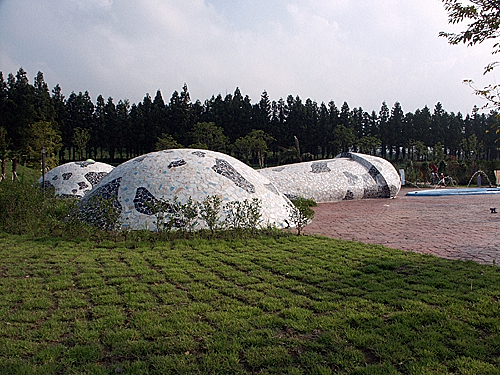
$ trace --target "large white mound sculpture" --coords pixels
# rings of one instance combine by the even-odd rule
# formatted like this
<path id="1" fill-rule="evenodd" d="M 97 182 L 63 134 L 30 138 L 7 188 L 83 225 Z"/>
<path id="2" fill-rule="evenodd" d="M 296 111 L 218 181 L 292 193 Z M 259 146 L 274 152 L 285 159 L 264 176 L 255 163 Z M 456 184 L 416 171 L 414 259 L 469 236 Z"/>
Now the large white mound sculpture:
<path id="1" fill-rule="evenodd" d="M 79 205 L 82 212 L 91 221 L 99 223 L 101 214 L 93 202 L 100 197 L 113 204 L 119 214 L 119 222 L 122 228 L 157 230 L 157 216 L 156 207 L 160 207 L 162 202 L 172 202 L 176 199 L 178 203 L 185 204 L 190 198 L 195 202 L 203 202 L 207 197 L 218 196 L 223 203 L 259 199 L 261 204 L 261 226 L 270 224 L 279 227 L 287 227 L 292 224 L 289 216 L 293 206 L 289 200 L 265 177 L 245 164 L 230 156 L 213 151 L 192 149 L 174 149 L 150 153 L 130 160 L 120 165 L 100 181 L 98 185 L 82 199 Z M 206 228 L 206 223 L 200 221 L 195 229 Z"/>
<path id="2" fill-rule="evenodd" d="M 77 162 L 69 162 L 54 168 L 45 174 L 45 188 L 55 187 L 55 196 L 67 198 L 81 198 L 106 175 L 115 167 L 108 164 L 94 161 L 79 161 Z M 37 182 L 42 185 L 44 177 L 40 177 Z"/>
<path id="3" fill-rule="evenodd" d="M 258 170 L 261 174 L 267 177 L 279 190 L 290 198 L 300 197 L 313 199 L 317 202 L 329 202 L 367 198 L 392 198 L 396 196 L 401 187 L 400 177 L 392 164 L 382 158 L 358 153 L 343 153 L 333 159 L 305 162 Z"/>

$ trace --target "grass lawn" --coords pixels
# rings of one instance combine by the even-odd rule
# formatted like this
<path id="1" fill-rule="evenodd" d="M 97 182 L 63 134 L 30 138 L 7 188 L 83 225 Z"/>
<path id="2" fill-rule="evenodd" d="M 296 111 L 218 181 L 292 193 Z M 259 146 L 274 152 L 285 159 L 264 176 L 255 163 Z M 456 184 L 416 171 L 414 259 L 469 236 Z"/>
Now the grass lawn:
<path id="1" fill-rule="evenodd" d="M 177 240 L 169 242 L 130 241 L 121 243 L 47 238 L 37 239 L 0 233 L 0 374 L 389 374 L 500 374 L 500 268 L 403 252 L 382 247 L 316 237 L 265 237 L 241 240 Z"/>

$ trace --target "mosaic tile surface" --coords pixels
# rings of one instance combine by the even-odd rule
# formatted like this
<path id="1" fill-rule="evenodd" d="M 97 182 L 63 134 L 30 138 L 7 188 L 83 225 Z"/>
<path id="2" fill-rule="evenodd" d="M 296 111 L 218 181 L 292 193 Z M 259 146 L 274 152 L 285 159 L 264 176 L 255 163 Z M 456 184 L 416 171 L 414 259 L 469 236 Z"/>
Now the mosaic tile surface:
<path id="1" fill-rule="evenodd" d="M 290 198 L 298 197 L 311 198 L 318 202 L 327 202 L 356 199 L 371 198 L 388 198 L 395 197 L 401 188 L 400 178 L 395 168 L 386 160 L 378 157 L 357 153 L 344 153 L 333 159 L 292 164 L 271 168 L 266 168 L 259 170 L 260 173 L 270 179 L 279 190 Z"/>
<path id="2" fill-rule="evenodd" d="M 179 203 L 186 203 L 190 197 L 194 202 L 203 202 L 207 197 L 216 195 L 222 200 L 222 204 L 237 201 L 251 200 L 257 197 L 261 202 L 261 225 L 273 224 L 280 228 L 287 227 L 292 224 L 289 217 L 292 204 L 268 179 L 247 165 L 230 156 L 213 151 L 190 149 L 176 149 L 150 153 L 130 160 L 120 165 L 102 179 L 98 185 L 81 200 L 80 205 L 81 210 L 91 210 L 93 197 L 99 196 L 113 200 L 113 205 L 120 211 L 120 221 L 122 228 L 156 230 L 156 216 L 153 209 L 159 201 L 173 201 L 175 197 Z M 201 220 L 195 229 L 204 228 L 205 223 Z M 169 210 L 168 204 L 164 209 Z"/>
<path id="3" fill-rule="evenodd" d="M 106 175 L 115 167 L 105 163 L 90 161 L 80 161 L 67 163 L 54 168 L 45 174 L 45 187 L 54 187 L 56 196 L 64 197 L 81 198 Z M 43 181 L 42 176 L 37 182 L 41 185 Z"/>

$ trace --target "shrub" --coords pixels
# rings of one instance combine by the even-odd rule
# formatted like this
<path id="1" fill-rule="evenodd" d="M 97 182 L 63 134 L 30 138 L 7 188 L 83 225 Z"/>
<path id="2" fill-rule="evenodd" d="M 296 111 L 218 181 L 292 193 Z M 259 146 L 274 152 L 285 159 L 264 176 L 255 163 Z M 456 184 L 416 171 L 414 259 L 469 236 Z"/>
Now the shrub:
<path id="1" fill-rule="evenodd" d="M 120 236 L 125 240 L 133 238 L 155 241 L 162 239 L 166 236 L 170 239 L 195 233 L 203 237 L 207 234 L 212 237 L 218 232 L 221 237 L 234 238 L 235 234 L 240 237 L 246 232 L 253 234 L 260 233 L 267 233 L 272 236 L 278 236 L 277 229 L 272 226 L 262 227 L 261 216 L 261 201 L 257 199 L 229 202 L 223 205 L 220 196 L 209 196 L 202 202 L 194 202 L 191 197 L 184 203 L 179 202 L 176 196 L 172 201 L 159 199 L 149 207 L 151 214 L 155 216 L 157 233 L 151 232 L 123 230 L 120 218 L 121 210 L 115 197 L 108 197 L 97 195 L 86 198 L 85 209 L 79 206 L 77 199 L 60 198 L 54 197 L 54 190 L 44 190 L 27 183 L 16 181 L 3 181 L 0 185 L 0 230 L 13 234 L 29 234 L 33 236 L 49 235 L 73 238 L 78 237 L 92 238 L 100 242 L 111 238 L 116 242 Z M 207 231 L 197 230 L 203 222 L 207 226 Z"/>
<path id="2" fill-rule="evenodd" d="M 119 208 L 114 197 L 107 198 L 97 194 L 87 199 L 85 209 L 81 208 L 77 210 L 77 218 L 83 222 L 103 230 L 115 232 L 119 230 L 121 226 L 120 219 L 121 210 Z"/>
<path id="3" fill-rule="evenodd" d="M 294 204 L 294 208 L 291 213 L 291 219 L 297 231 L 297 235 L 300 236 L 303 228 L 312 220 L 315 214 L 311 207 L 316 207 L 317 203 L 312 199 L 308 199 L 300 197 L 299 198 L 293 199 L 292 202 Z"/>
<path id="4" fill-rule="evenodd" d="M 214 196 L 209 196 L 201 203 L 200 208 L 200 217 L 204 220 L 212 235 L 221 227 L 221 209 L 222 201 L 220 197 L 213 195 Z"/>
<path id="5" fill-rule="evenodd" d="M 229 202 L 224 205 L 224 211 L 226 212 L 225 223 L 227 229 L 234 230 L 249 230 L 253 231 L 258 227 L 262 215 L 260 211 L 261 207 L 261 200 L 254 198 L 250 201 L 246 199 L 243 201 L 237 201 Z"/>
<path id="6" fill-rule="evenodd" d="M 42 190 L 37 187 L 25 182 L 4 180 L 0 184 L 0 229 L 13 234 L 29 234 L 34 236 L 53 233 L 59 229 L 64 225 L 63 221 L 66 217 L 68 213 L 75 205 L 75 201 L 71 199 L 60 199 L 54 198 L 54 192 L 51 188 Z"/>

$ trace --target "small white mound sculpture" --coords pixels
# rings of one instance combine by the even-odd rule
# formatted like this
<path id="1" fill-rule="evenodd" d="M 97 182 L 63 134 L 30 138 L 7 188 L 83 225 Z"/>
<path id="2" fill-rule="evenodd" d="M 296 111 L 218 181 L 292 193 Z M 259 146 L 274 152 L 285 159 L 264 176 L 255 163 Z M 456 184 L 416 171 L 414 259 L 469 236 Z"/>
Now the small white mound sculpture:
<path id="1" fill-rule="evenodd" d="M 192 149 L 173 149 L 150 153 L 130 160 L 118 166 L 84 197 L 79 204 L 80 210 L 88 220 L 99 225 L 102 214 L 92 201 L 101 198 L 111 202 L 118 213 L 119 226 L 123 229 L 139 229 L 157 230 L 157 207 L 169 207 L 163 203 L 176 201 L 184 205 L 190 198 L 194 202 L 202 202 L 209 197 L 218 196 L 222 203 L 252 201 L 255 197 L 260 201 L 261 209 L 260 226 L 274 225 L 280 228 L 292 226 L 290 215 L 293 205 L 268 179 L 245 164 L 230 156 L 215 151 Z M 206 228 L 206 224 L 200 219 L 195 229 Z"/>
<path id="2" fill-rule="evenodd" d="M 395 198 L 401 187 L 400 178 L 395 168 L 386 160 L 378 157 L 357 153 L 344 153 L 332 159 L 305 162 L 262 169 L 258 171 L 273 182 L 279 190 L 291 199 L 298 197 L 313 199 L 319 203 L 368 198 Z"/>
<path id="3" fill-rule="evenodd" d="M 47 172 L 44 177 L 40 177 L 37 182 L 41 185 L 45 179 L 44 188 L 55 187 L 55 196 L 66 198 L 81 198 L 97 184 L 105 176 L 115 168 L 109 164 L 92 161 L 78 161 L 63 164 Z"/>

